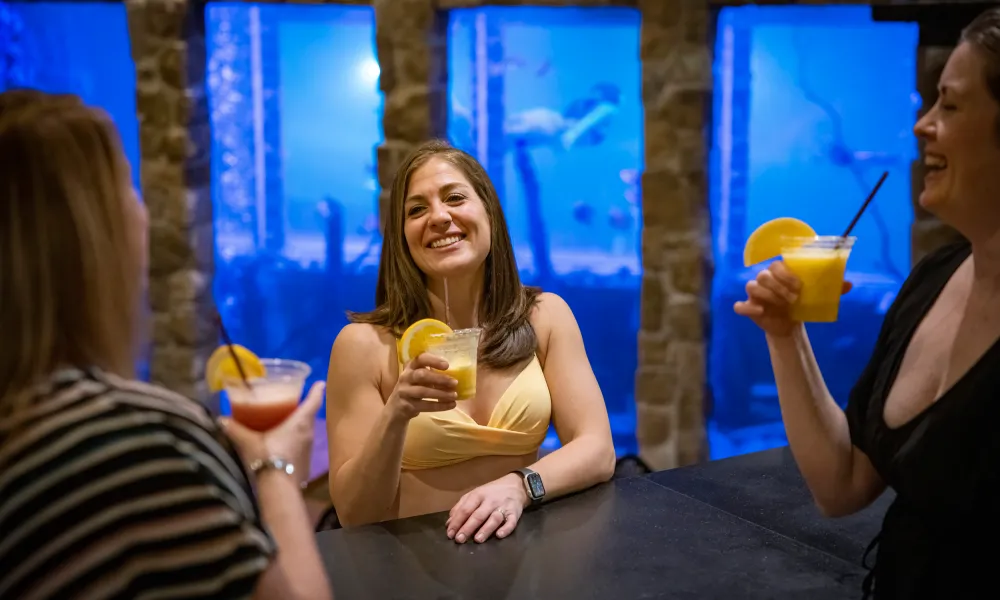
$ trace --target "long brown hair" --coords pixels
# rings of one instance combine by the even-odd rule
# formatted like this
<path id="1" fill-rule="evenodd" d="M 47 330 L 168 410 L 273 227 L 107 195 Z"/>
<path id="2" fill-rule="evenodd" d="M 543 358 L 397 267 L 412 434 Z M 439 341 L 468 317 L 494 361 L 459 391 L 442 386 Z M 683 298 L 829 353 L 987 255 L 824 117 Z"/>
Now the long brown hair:
<path id="1" fill-rule="evenodd" d="M 131 242 L 125 203 L 137 201 L 130 194 L 129 169 L 113 124 L 104 113 L 86 106 L 75 96 L 49 94 L 32 90 L 17 90 L 0 93 L 0 418 L 14 413 L 29 388 L 63 366 L 91 367 L 95 366 L 124 377 L 133 376 L 142 262 Z"/>
<path id="2" fill-rule="evenodd" d="M 496 191 L 486 172 L 475 158 L 443 141 L 433 140 L 420 145 L 404 160 L 393 181 L 387 216 L 376 293 L 376 310 L 366 313 L 350 313 L 352 322 L 368 323 L 384 327 L 399 337 L 408 325 L 431 315 L 431 306 L 426 287 L 426 275 L 415 265 L 404 236 L 404 206 L 412 174 L 434 157 L 446 161 L 461 171 L 483 203 L 490 222 L 491 248 L 485 262 L 484 288 L 479 313 L 483 333 L 479 361 L 497 370 L 509 367 L 530 358 L 536 349 L 537 339 L 528 318 L 540 292 L 537 288 L 523 286 L 520 280 L 507 225 Z"/>

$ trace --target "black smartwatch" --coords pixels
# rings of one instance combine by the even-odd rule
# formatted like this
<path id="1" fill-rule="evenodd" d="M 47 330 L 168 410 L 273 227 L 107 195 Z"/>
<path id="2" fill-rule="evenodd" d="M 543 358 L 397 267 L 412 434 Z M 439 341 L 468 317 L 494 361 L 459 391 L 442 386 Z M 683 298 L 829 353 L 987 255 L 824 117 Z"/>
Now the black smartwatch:
<path id="1" fill-rule="evenodd" d="M 532 505 L 541 503 L 545 495 L 545 489 L 540 475 L 536 472 L 528 468 L 522 468 L 511 472 L 520 475 L 524 482 L 527 493 Z"/>

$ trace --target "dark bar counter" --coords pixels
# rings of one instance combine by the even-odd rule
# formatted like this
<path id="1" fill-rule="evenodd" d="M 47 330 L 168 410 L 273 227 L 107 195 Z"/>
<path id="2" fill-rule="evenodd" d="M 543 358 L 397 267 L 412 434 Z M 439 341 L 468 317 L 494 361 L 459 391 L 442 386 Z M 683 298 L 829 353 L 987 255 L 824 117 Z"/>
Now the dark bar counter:
<path id="1" fill-rule="evenodd" d="M 860 597 L 862 552 L 877 532 L 890 497 L 886 496 L 862 513 L 841 519 L 826 519 L 819 514 L 786 447 L 639 477 L 620 479 L 525 512 L 515 533 L 507 539 L 459 545 L 445 537 L 445 513 L 319 533 L 317 538 L 338 600 L 377 599 L 581 599 L 696 598 L 700 599 L 805 598 L 816 600 Z"/>

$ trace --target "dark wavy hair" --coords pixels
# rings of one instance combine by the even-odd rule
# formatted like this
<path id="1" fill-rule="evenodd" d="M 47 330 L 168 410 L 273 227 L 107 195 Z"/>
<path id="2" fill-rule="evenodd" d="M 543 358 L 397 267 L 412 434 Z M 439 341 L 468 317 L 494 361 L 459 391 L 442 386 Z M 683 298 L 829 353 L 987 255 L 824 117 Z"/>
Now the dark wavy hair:
<path id="1" fill-rule="evenodd" d="M 1000 7 L 988 9 L 978 15 L 961 33 L 959 43 L 967 43 L 975 49 L 985 61 L 984 76 L 986 85 L 992 97 L 1000 106 Z M 996 124 L 996 131 L 998 142 L 1000 142 L 1000 117 Z"/>

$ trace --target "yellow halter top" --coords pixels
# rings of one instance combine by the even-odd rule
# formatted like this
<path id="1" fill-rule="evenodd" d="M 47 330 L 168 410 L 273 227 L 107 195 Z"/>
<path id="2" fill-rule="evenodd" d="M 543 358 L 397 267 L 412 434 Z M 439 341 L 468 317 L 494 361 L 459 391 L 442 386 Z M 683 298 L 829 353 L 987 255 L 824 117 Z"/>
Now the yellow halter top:
<path id="1" fill-rule="evenodd" d="M 458 402 L 457 407 L 449 411 L 421 413 L 409 422 L 403 449 L 402 470 L 420 470 L 456 464 L 476 457 L 493 455 L 518 456 L 536 452 L 544 440 L 551 419 L 551 398 L 540 363 L 536 355 L 516 377 L 502 395 L 494 408 L 487 424 L 482 426 L 461 410 L 462 402 Z"/>

